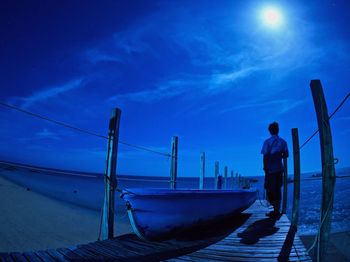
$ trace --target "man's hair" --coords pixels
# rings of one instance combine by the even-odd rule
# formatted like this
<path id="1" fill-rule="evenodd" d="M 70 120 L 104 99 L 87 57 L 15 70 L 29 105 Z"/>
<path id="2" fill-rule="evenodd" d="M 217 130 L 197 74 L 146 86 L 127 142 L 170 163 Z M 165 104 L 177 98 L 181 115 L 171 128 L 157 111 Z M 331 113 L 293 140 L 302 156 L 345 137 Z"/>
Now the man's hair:
<path id="1" fill-rule="evenodd" d="M 269 129 L 270 134 L 273 135 L 277 135 L 279 132 L 279 126 L 277 122 L 274 122 L 270 124 L 268 129 Z"/>

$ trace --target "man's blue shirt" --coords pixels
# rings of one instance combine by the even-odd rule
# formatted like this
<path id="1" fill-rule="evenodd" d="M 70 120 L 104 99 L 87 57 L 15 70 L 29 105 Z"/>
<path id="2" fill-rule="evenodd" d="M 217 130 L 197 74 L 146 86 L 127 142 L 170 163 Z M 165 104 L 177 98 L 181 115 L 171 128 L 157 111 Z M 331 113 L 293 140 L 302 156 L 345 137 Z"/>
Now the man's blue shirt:
<path id="1" fill-rule="evenodd" d="M 279 135 L 272 135 L 270 138 L 266 139 L 263 145 L 261 152 L 264 155 L 268 155 L 267 167 L 266 171 L 270 173 L 274 173 L 283 171 L 283 167 L 282 160 L 283 155 L 288 156 L 288 149 L 286 141 L 278 136 Z"/>

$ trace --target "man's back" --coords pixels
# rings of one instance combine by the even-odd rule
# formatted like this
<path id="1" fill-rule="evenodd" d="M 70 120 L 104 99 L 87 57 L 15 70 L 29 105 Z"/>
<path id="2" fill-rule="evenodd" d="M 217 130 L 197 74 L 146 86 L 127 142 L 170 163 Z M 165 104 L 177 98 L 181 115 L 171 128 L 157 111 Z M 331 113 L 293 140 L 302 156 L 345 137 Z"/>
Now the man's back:
<path id="1" fill-rule="evenodd" d="M 266 139 L 263 145 L 261 152 L 263 155 L 267 155 L 267 167 L 265 167 L 269 173 L 273 173 L 282 171 L 283 169 L 282 158 L 284 157 L 288 157 L 288 150 L 286 141 L 277 135 L 272 135 L 270 138 Z"/>

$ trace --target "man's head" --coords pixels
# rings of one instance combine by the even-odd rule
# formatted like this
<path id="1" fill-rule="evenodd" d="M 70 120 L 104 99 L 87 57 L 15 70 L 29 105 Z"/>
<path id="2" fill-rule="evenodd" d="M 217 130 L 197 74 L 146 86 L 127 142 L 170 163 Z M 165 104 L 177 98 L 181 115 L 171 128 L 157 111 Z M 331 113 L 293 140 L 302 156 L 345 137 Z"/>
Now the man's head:
<path id="1" fill-rule="evenodd" d="M 268 129 L 269 129 L 270 134 L 273 135 L 278 135 L 279 131 L 279 126 L 277 122 L 274 122 L 270 124 Z"/>

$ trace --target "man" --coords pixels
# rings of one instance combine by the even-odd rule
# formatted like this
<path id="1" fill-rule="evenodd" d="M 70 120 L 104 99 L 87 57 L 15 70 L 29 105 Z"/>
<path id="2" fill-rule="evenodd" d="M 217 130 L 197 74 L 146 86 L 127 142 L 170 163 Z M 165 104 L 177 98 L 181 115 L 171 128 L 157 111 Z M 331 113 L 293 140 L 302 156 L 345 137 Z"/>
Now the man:
<path id="1" fill-rule="evenodd" d="M 283 169 L 282 159 L 288 157 L 288 150 L 286 141 L 278 136 L 279 130 L 278 122 L 274 122 L 270 124 L 268 129 L 271 135 L 271 137 L 265 140 L 261 152 L 263 155 L 263 168 L 265 172 L 265 184 L 264 186 L 266 191 L 267 199 L 273 207 L 275 209 L 266 215 L 273 217 L 278 217 L 280 214 L 281 194 L 281 190 L 283 178 Z"/>

